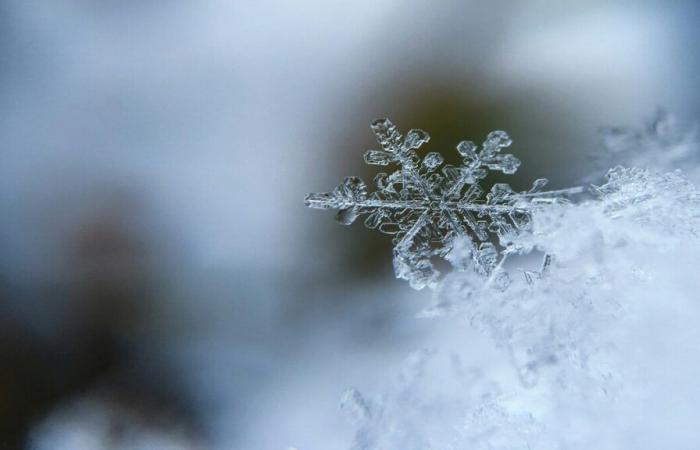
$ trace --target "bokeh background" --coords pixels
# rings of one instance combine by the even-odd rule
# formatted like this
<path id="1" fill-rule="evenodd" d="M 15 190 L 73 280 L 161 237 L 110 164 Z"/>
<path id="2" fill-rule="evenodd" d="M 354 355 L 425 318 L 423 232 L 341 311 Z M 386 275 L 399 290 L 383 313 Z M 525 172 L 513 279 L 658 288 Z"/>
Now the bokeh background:
<path id="1" fill-rule="evenodd" d="M 434 137 L 427 149 L 449 154 L 460 139 L 481 140 L 492 128 L 508 130 L 523 166 L 511 184 L 522 189 L 534 178 L 547 176 L 555 188 L 578 183 L 595 169 L 590 156 L 598 147 L 600 126 L 639 124 L 660 105 L 690 123 L 700 116 L 698 29 L 700 6 L 696 1 L 420 1 L 372 0 L 338 1 L 2 0 L 0 10 L 0 449 L 347 449 L 352 436 L 338 402 L 345 386 L 374 387 L 391 380 L 406 353 L 433 340 L 440 323 L 414 318 L 430 296 L 392 279 L 390 240 L 358 225 L 345 229 L 335 224 L 331 214 L 305 209 L 304 194 L 330 190 L 347 174 L 371 180 L 375 169 L 364 166 L 361 153 L 375 145 L 368 124 L 377 117 L 390 117 L 403 130 L 422 127 Z M 480 345 L 467 335 L 463 345 Z"/>

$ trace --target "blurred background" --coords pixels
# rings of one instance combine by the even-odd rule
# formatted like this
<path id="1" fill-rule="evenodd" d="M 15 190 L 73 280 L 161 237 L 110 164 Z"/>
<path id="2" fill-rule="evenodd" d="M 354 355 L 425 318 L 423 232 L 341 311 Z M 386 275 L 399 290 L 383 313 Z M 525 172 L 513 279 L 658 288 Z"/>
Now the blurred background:
<path id="1" fill-rule="evenodd" d="M 694 1 L 441 1 L 356 0 L 352 2 L 125 0 L 3 0 L 0 7 L 0 449 L 343 449 L 352 439 L 338 400 L 347 386 L 372 387 L 390 381 L 407 353 L 436 339 L 437 321 L 414 319 L 431 296 L 392 279 L 390 240 L 358 225 L 341 229 L 329 214 L 304 208 L 304 194 L 331 190 L 345 175 L 359 175 L 370 182 L 376 170 L 363 164 L 362 153 L 375 145 L 368 124 L 377 117 L 390 117 L 401 129 L 424 128 L 433 138 L 426 150 L 450 155 L 459 139 L 482 140 L 490 129 L 508 130 L 523 165 L 511 184 L 523 190 L 533 178 L 548 177 L 555 188 L 575 184 L 591 173 L 601 125 L 638 125 L 660 105 L 691 122 L 700 115 L 698 31 L 700 4 Z M 464 342 L 478 347 L 478 339 L 467 335 Z"/>

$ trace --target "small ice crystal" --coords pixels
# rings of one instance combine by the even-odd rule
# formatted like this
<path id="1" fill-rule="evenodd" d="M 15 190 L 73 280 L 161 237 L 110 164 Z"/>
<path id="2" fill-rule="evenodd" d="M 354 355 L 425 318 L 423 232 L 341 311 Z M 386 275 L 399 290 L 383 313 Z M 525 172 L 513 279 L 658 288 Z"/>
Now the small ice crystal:
<path id="1" fill-rule="evenodd" d="M 563 201 L 566 196 L 581 192 L 581 187 L 556 191 L 541 191 L 548 180 L 538 178 L 528 192 L 516 192 L 507 184 L 497 183 L 486 194 L 478 183 L 492 171 L 511 175 L 517 171 L 520 162 L 514 155 L 501 153 L 513 143 L 505 131 L 492 131 L 480 147 L 470 141 L 462 141 L 456 147 L 463 160 L 459 166 L 443 165 L 445 159 L 438 153 L 430 152 L 421 159 L 416 150 L 431 139 L 423 130 L 410 130 L 404 138 L 388 119 L 378 119 L 370 125 L 382 150 L 368 150 L 364 155 L 365 163 L 382 166 L 395 165 L 399 168 L 392 173 L 379 173 L 375 179 L 377 190 L 368 195 L 366 185 L 359 177 L 348 177 L 331 192 L 308 194 L 304 204 L 313 208 L 338 210 L 336 218 L 342 224 L 349 225 L 361 216 L 366 216 L 364 222 L 366 226 L 394 236 L 394 269 L 397 277 L 408 280 L 411 286 L 418 289 L 428 286 L 434 286 L 439 274 L 431 262 L 432 257 L 448 257 L 457 239 L 467 238 L 471 243 L 472 250 L 460 253 L 470 255 L 469 265 L 480 274 L 491 275 L 509 254 L 520 251 L 514 239 L 528 227 L 531 213 L 544 205 Z M 457 267 L 465 267 L 464 262 L 456 262 L 453 257 L 448 259 Z"/>

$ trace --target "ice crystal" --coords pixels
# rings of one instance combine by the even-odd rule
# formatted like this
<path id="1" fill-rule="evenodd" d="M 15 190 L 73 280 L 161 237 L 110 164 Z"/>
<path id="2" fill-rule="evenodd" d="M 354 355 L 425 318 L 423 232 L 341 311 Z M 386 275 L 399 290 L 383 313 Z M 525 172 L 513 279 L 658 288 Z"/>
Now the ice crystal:
<path id="1" fill-rule="evenodd" d="M 530 232 L 521 237 L 521 244 L 551 255 L 541 272 L 533 272 L 532 283 L 524 277 L 514 278 L 508 289 L 500 290 L 475 271 L 454 271 L 442 279 L 434 294 L 437 302 L 430 314 L 441 314 L 439 346 L 460 350 L 468 366 L 476 361 L 481 381 L 462 383 L 458 371 L 453 373 L 439 357 L 425 357 L 414 377 L 403 377 L 408 383 L 390 383 L 380 396 L 355 393 L 346 397 L 346 410 L 356 412 L 355 447 L 369 450 L 423 448 L 511 450 L 699 448 L 700 435 L 689 431 L 697 420 L 697 404 L 700 400 L 697 328 L 700 312 L 697 300 L 700 279 L 694 274 L 700 261 L 700 194 L 680 172 L 660 173 L 644 169 L 615 167 L 587 200 L 538 209 L 532 213 Z M 470 326 L 460 332 L 449 325 L 462 322 L 465 318 Z M 513 377 L 505 376 L 503 363 L 511 365 Z M 467 246 L 455 246 L 454 253 L 473 251 Z M 479 340 L 478 333 L 488 337 L 494 348 Z"/>
<path id="2" fill-rule="evenodd" d="M 608 171 L 606 183 L 591 188 L 593 198 L 585 202 L 538 210 L 533 215 L 530 233 L 522 239 L 521 245 L 539 250 L 547 255 L 541 271 L 527 272 L 524 278 L 512 280 L 507 291 L 485 283 L 472 271 L 449 274 L 436 289 L 435 303 L 424 312 L 424 316 L 464 314 L 474 328 L 487 331 L 508 354 L 523 385 L 535 385 L 542 368 L 559 364 L 580 365 L 592 356 L 594 346 L 605 346 L 593 337 L 601 327 L 605 327 L 622 312 L 620 292 L 605 288 L 611 286 L 641 285 L 648 270 L 640 270 L 645 264 L 622 262 L 621 257 L 630 257 L 618 249 L 623 247 L 635 257 L 666 251 L 686 245 L 696 245 L 700 232 L 700 195 L 694 186 L 678 171 L 662 174 L 643 169 L 617 167 Z M 555 276 L 543 276 L 553 271 Z"/>
<path id="3" fill-rule="evenodd" d="M 619 166 L 610 170 L 607 175 L 607 182 L 601 186 L 592 186 L 592 191 L 599 199 L 606 213 L 614 218 L 628 218 L 654 226 L 658 229 L 663 229 L 668 238 L 679 235 L 700 236 L 698 225 L 700 210 L 700 196 L 692 183 L 678 170 L 662 174 L 639 168 L 626 168 Z"/>
<path id="4" fill-rule="evenodd" d="M 378 119 L 370 125 L 382 150 L 368 150 L 364 155 L 365 163 L 383 166 L 396 165 L 399 169 L 389 173 L 380 173 L 375 177 L 376 191 L 368 195 L 366 183 L 358 177 L 348 177 L 331 192 L 309 194 L 305 199 L 305 205 L 313 208 L 338 210 L 336 218 L 341 224 L 350 225 L 359 217 L 366 215 L 364 223 L 368 227 L 394 236 L 393 262 L 396 276 L 409 281 L 412 287 L 420 289 L 426 286 L 434 286 L 439 274 L 431 262 L 432 257 L 448 257 L 458 240 L 469 246 L 468 254 L 477 272 L 497 278 L 497 269 L 508 255 L 521 252 L 516 237 L 529 227 L 532 212 L 546 204 L 563 202 L 567 195 L 581 192 L 581 187 L 554 191 L 541 191 L 547 183 L 546 179 L 536 179 L 529 191 L 516 192 L 506 183 L 495 183 L 487 194 L 479 184 L 492 171 L 510 175 L 517 171 L 520 162 L 515 156 L 501 152 L 513 142 L 503 130 L 490 132 L 480 148 L 472 141 L 461 141 L 456 148 L 462 159 L 460 166 L 443 165 L 444 159 L 439 153 L 431 152 L 420 158 L 416 151 L 431 138 L 425 131 L 412 129 L 403 137 L 389 119 Z"/>
<path id="5" fill-rule="evenodd" d="M 474 370 L 445 366 L 444 352 L 418 352 L 406 372 L 379 395 L 369 395 L 350 389 L 343 398 L 343 408 L 354 417 L 354 448 L 370 450 L 427 448 L 514 449 L 540 450 L 606 448 L 615 449 L 700 448 L 700 435 L 693 432 L 700 400 L 697 328 L 700 315 L 697 299 L 700 281 L 695 272 L 700 260 L 700 193 L 692 182 L 692 173 L 700 174 L 694 136 L 680 131 L 667 116 L 661 115 L 644 131 L 608 130 L 607 144 L 618 150 L 613 159 L 639 166 L 611 168 L 604 181 L 590 187 L 588 196 L 569 203 L 565 197 L 580 188 L 543 193 L 540 179 L 530 192 L 516 192 L 503 183 L 484 193 L 480 185 L 490 170 L 511 174 L 519 167 L 516 159 L 502 151 L 511 142 L 503 132 L 492 132 L 480 148 L 468 141 L 457 146 L 464 162 L 448 167 L 436 152 L 419 158 L 415 150 L 428 139 L 427 134 L 413 129 L 404 140 L 387 120 L 374 125 L 383 149 L 366 153 L 367 163 L 398 166 L 398 170 L 377 177 L 377 192 L 369 195 L 363 181 L 352 177 L 331 193 L 307 196 L 309 206 L 339 209 L 339 219 L 346 224 L 365 214 L 368 226 L 396 234 L 394 257 L 397 274 L 417 287 L 432 285 L 434 302 L 423 316 L 442 315 L 440 329 L 432 338 L 475 363 Z M 532 252 L 545 254 L 541 268 L 533 270 L 532 254 L 521 259 L 530 269 L 517 268 L 507 256 Z M 438 280 L 429 258 L 442 256 L 456 269 Z M 458 332 L 452 323 L 470 324 Z M 510 277 L 517 270 L 526 276 Z"/>
<path id="6" fill-rule="evenodd" d="M 357 428 L 351 450 L 397 449 L 406 450 L 436 449 L 511 450 L 515 448 L 528 448 L 533 443 L 537 425 L 530 414 L 512 413 L 505 408 L 500 386 L 477 367 L 464 367 L 458 354 L 452 353 L 450 358 L 443 352 L 423 349 L 416 352 L 409 357 L 400 376 L 381 397 L 368 397 L 353 388 L 347 389 L 342 398 L 341 405 Z M 520 442 L 522 447 L 513 447 L 514 442 Z M 436 376 L 440 376 L 440 383 L 434 383 Z"/>

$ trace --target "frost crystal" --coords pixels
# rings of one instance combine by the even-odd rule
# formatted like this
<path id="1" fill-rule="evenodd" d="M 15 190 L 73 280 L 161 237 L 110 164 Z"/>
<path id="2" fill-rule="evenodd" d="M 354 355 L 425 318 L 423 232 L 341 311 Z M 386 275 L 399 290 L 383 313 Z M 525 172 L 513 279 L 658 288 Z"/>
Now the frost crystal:
<path id="1" fill-rule="evenodd" d="M 700 237 L 700 196 L 692 183 L 678 170 L 662 174 L 639 168 L 626 168 L 619 166 L 610 170 L 607 175 L 607 182 L 601 186 L 593 186 L 592 191 L 598 198 L 606 214 L 613 218 L 631 219 L 648 227 L 664 231 L 665 239 L 656 243 L 660 247 L 674 237 Z"/>
<path id="2" fill-rule="evenodd" d="M 412 354 L 406 362 L 403 372 L 382 396 L 367 396 L 352 388 L 345 392 L 341 405 L 357 428 L 351 450 L 377 450 L 382 449 L 411 450 L 434 449 L 507 450 L 517 448 L 530 448 L 538 425 L 529 414 L 512 413 L 503 406 L 504 398 L 500 386 L 478 368 L 463 366 L 460 356 L 453 353 L 449 359 L 444 352 L 428 351 L 424 349 Z M 441 373 L 440 383 L 435 383 L 435 377 Z M 512 443 L 520 443 L 521 447 L 514 447 Z"/>
<path id="3" fill-rule="evenodd" d="M 366 226 L 394 236 L 394 269 L 397 277 L 408 280 L 412 287 L 419 289 L 434 285 L 439 274 L 431 262 L 431 257 L 448 257 L 457 239 L 468 242 L 470 263 L 478 273 L 495 277 L 498 268 L 508 255 L 522 252 L 515 238 L 524 230 L 528 229 L 532 212 L 544 205 L 563 201 L 566 195 L 582 192 L 581 187 L 555 191 L 540 191 L 547 183 L 546 179 L 535 180 L 531 189 L 525 192 L 516 192 L 508 184 L 496 183 L 485 196 L 479 182 L 492 171 L 515 174 L 521 162 L 513 155 L 501 152 L 513 142 L 504 131 L 490 132 L 480 148 L 472 141 L 462 141 L 456 147 L 463 160 L 460 166 L 443 165 L 444 159 L 439 153 L 431 152 L 420 158 L 416 150 L 431 139 L 425 131 L 413 129 L 404 138 L 388 119 L 375 120 L 371 126 L 382 149 L 366 151 L 364 158 L 366 163 L 379 166 L 397 165 L 399 170 L 389 173 L 380 173 L 375 177 L 376 191 L 368 195 L 366 183 L 358 177 L 348 177 L 331 192 L 310 194 L 305 199 L 305 205 L 313 208 L 338 210 L 336 218 L 342 224 L 349 225 L 362 215 L 367 216 L 364 222 Z"/>
<path id="4" fill-rule="evenodd" d="M 508 289 L 500 290 L 473 271 L 455 271 L 440 280 L 429 315 L 442 315 L 435 353 L 422 353 L 400 382 L 390 382 L 379 396 L 349 390 L 344 407 L 355 419 L 354 449 L 375 450 L 433 449 L 546 450 L 700 448 L 700 435 L 694 432 L 700 398 L 697 329 L 700 313 L 697 294 L 700 284 L 696 273 L 700 260 L 700 191 L 679 172 L 663 173 L 637 168 L 617 167 L 610 170 L 604 183 L 593 188 L 593 196 L 583 201 L 538 209 L 532 213 L 530 229 L 518 242 L 550 255 L 543 269 L 548 273 L 529 283 L 527 278 L 513 279 Z M 446 363 L 447 351 L 457 353 L 466 365 Z M 484 342 L 478 341 L 479 332 L 491 338 Z M 455 253 L 464 250 L 455 242 Z M 458 331 L 464 322 L 470 326 Z"/>

